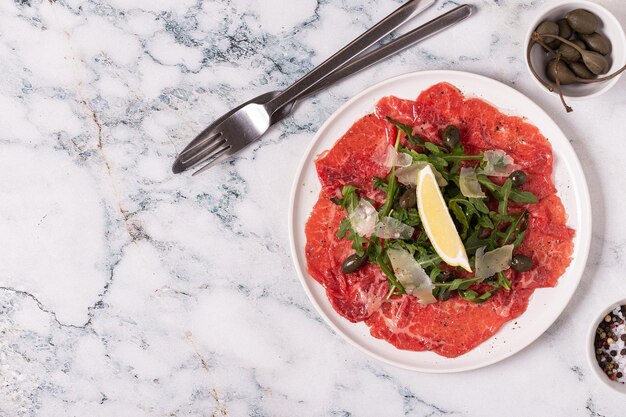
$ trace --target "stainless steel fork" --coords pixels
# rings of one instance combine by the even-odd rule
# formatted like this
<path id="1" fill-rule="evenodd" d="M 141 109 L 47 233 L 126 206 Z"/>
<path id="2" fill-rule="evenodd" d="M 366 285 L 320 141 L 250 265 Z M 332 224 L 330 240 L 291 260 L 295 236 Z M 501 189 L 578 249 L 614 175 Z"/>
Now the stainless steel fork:
<path id="1" fill-rule="evenodd" d="M 182 172 L 201 163 L 207 163 L 193 174 L 199 174 L 236 153 L 258 139 L 268 130 L 270 126 L 288 115 L 291 111 L 296 100 L 300 99 L 316 92 L 347 76 L 365 68 L 426 38 L 471 15 L 473 8 L 468 5 L 462 5 L 406 34 L 368 53 L 361 53 L 410 18 L 431 5 L 435 0 L 409 1 L 327 60 L 283 91 L 270 92 L 257 97 L 241 105 L 222 116 L 195 138 L 178 156 L 172 168 L 174 173 Z"/>

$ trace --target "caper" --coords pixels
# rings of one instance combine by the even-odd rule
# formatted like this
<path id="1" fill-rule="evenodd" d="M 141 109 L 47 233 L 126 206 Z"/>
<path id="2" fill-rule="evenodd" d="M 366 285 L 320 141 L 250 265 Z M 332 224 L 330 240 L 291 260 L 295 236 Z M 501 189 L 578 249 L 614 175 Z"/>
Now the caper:
<path id="1" fill-rule="evenodd" d="M 452 149 L 456 147 L 460 142 L 460 133 L 457 127 L 453 125 L 448 125 L 444 130 L 442 134 L 442 140 L 444 144 L 448 147 Z"/>
<path id="2" fill-rule="evenodd" d="M 558 65 L 558 76 L 560 85 L 565 85 L 575 83 L 577 79 L 576 75 L 570 69 L 565 62 L 559 60 Z M 557 70 L 557 63 L 556 59 L 551 59 L 548 63 L 546 67 L 546 75 L 551 81 L 556 82 Z"/>
<path id="3" fill-rule="evenodd" d="M 600 23 L 598 17 L 592 13 L 586 10 L 582 9 L 576 9 L 569 12 L 565 15 L 565 18 L 572 29 L 577 32 L 583 34 L 590 34 L 596 31 Z"/>
<path id="4" fill-rule="evenodd" d="M 539 24 L 535 30 L 538 34 L 543 35 L 547 34 L 552 35 L 559 35 L 559 28 L 558 24 L 552 21 L 546 20 Z M 557 48 L 560 43 L 557 39 L 553 39 L 545 42 L 547 45 L 553 48 Z"/>
<path id="5" fill-rule="evenodd" d="M 509 178 L 514 186 L 517 187 L 521 186 L 526 183 L 527 179 L 527 177 L 526 173 L 520 170 L 514 170 L 509 176 Z"/>
<path id="6" fill-rule="evenodd" d="M 579 35 L 582 40 L 586 45 L 588 49 L 599 53 L 603 55 L 606 55 L 610 53 L 612 49 L 612 45 L 609 39 L 605 36 L 599 33 L 593 33 L 591 34 L 581 34 Z"/>
<path id="7" fill-rule="evenodd" d="M 609 64 L 607 59 L 601 54 L 597 52 L 591 51 L 583 51 L 581 54 L 583 62 L 588 69 L 593 73 L 597 75 L 604 74 L 609 71 Z"/>
<path id="8" fill-rule="evenodd" d="M 561 56 L 564 59 L 569 62 L 575 62 L 581 59 L 581 54 L 573 47 L 567 44 L 563 43 L 559 46 L 559 47 L 557 51 Z"/>
<path id="9" fill-rule="evenodd" d="M 439 277 L 443 282 L 447 282 L 453 280 L 454 278 L 454 276 L 450 271 L 444 270 L 440 273 Z"/>
<path id="10" fill-rule="evenodd" d="M 566 19 L 560 19 L 557 23 L 559 28 L 558 35 L 566 39 L 570 38 L 573 32 L 571 28 Z"/>
<path id="11" fill-rule="evenodd" d="M 585 65 L 579 62 L 573 62 L 569 64 L 569 66 L 576 76 L 583 79 L 593 79 L 595 76 Z"/>
<path id="12" fill-rule="evenodd" d="M 531 258 L 527 256 L 519 254 L 516 254 L 512 256 L 510 267 L 519 272 L 525 272 L 530 270 L 533 266 L 533 262 Z"/>
<path id="13" fill-rule="evenodd" d="M 341 271 L 345 274 L 354 273 L 365 265 L 368 259 L 367 252 L 363 256 L 359 256 L 356 252 L 346 258 L 342 264 Z"/>
<path id="14" fill-rule="evenodd" d="M 399 200 L 399 206 L 404 209 L 413 208 L 417 208 L 417 202 L 416 189 L 411 187 L 404 191 Z"/>

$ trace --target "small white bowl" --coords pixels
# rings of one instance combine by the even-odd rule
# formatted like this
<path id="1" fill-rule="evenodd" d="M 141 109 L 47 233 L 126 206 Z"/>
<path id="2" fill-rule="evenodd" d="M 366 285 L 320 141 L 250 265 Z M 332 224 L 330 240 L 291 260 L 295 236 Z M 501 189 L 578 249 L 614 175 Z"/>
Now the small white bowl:
<path id="1" fill-rule="evenodd" d="M 538 25 L 545 20 L 557 21 L 565 16 L 569 11 L 581 8 L 594 13 L 601 20 L 601 25 L 598 31 L 608 37 L 612 44 L 611 61 L 611 66 L 607 76 L 623 66 L 626 62 L 626 36 L 622 27 L 616 17 L 605 8 L 593 2 L 584 0 L 572 1 L 566 0 L 555 3 L 551 3 L 539 11 L 529 28 L 524 43 L 524 53 L 526 64 L 532 78 L 543 91 L 550 92 L 535 77 L 530 70 L 530 63 L 526 57 L 526 51 L 532 34 Z M 589 84 L 575 84 L 562 86 L 563 95 L 573 100 L 581 100 L 599 96 L 607 91 L 615 85 L 621 76 L 621 74 L 608 81 Z M 531 52 L 533 66 L 538 75 L 545 77 L 545 68 L 549 57 L 540 46 L 534 46 Z M 555 91 L 550 94 L 557 94 Z"/>
<path id="2" fill-rule="evenodd" d="M 595 348 L 594 344 L 597 327 L 608 313 L 609 314 L 617 305 L 626 305 L 626 298 L 621 298 L 608 305 L 599 315 L 595 317 L 590 326 L 587 335 L 587 355 L 588 363 L 593 372 L 604 385 L 613 390 L 622 394 L 626 394 L 626 384 L 623 384 L 616 382 L 610 380 L 600 367 L 595 356 Z"/>

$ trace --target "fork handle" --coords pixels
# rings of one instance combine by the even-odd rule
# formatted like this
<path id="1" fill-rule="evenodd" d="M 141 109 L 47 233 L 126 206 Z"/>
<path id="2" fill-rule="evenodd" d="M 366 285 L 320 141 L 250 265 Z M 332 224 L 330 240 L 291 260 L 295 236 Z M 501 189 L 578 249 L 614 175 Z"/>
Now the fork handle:
<path id="1" fill-rule="evenodd" d="M 355 39 L 349 44 L 312 70 L 289 87 L 285 89 L 282 93 L 265 105 L 266 110 L 272 114 L 285 105 L 297 99 L 310 88 L 322 80 L 334 71 L 338 69 L 412 17 L 420 13 L 433 4 L 436 0 L 410 0 L 390 14 L 374 26 Z"/>

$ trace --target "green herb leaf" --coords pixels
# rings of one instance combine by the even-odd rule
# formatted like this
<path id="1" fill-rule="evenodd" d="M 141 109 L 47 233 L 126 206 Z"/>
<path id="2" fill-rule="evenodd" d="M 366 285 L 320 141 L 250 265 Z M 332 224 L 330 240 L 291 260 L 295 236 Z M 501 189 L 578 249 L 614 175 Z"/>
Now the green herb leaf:
<path id="1" fill-rule="evenodd" d="M 440 156 L 441 155 L 444 153 L 440 147 L 433 143 L 429 142 L 425 142 L 424 145 L 425 148 L 434 155 Z"/>
<path id="2" fill-rule="evenodd" d="M 460 290 L 459 293 L 460 296 L 465 299 L 477 303 L 481 303 L 493 296 L 497 289 L 488 291 L 482 294 L 477 293 L 476 291 L 470 290 Z"/>
<path id="3" fill-rule="evenodd" d="M 413 135 L 413 127 L 396 121 L 390 118 L 391 117 L 386 117 L 386 120 L 394 125 L 401 131 L 405 133 L 407 141 L 413 145 L 422 146 L 425 144 L 419 137 Z"/>
<path id="4" fill-rule="evenodd" d="M 500 190 L 501 195 L 502 199 L 499 204 L 499 213 L 505 216 L 508 212 L 508 202 L 512 189 L 512 183 L 511 179 L 507 178 L 507 179 L 502 186 Z"/>

